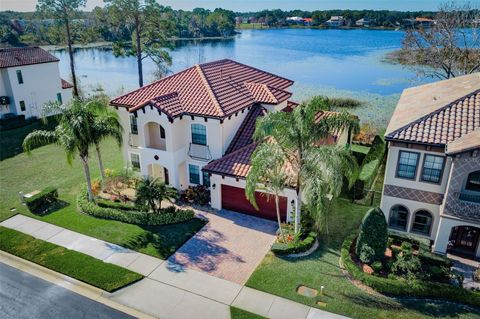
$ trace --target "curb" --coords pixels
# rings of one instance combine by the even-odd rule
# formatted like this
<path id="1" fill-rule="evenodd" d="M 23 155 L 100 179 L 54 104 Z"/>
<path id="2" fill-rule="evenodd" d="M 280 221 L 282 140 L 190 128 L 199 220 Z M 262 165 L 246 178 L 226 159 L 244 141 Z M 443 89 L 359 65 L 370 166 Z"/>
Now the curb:
<path id="1" fill-rule="evenodd" d="M 124 305 L 116 302 L 108 298 L 109 293 L 80 281 L 34 263 L 0 250 L 0 262 L 20 270 L 34 276 L 49 282 L 85 297 L 127 314 L 139 318 L 152 319 L 156 318 L 142 312 Z"/>

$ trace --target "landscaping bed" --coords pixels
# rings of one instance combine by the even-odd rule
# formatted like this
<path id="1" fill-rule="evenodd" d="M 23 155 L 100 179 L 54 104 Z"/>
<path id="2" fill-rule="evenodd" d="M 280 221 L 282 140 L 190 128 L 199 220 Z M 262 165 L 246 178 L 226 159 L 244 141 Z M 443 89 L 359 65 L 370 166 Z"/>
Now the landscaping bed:
<path id="1" fill-rule="evenodd" d="M 112 264 L 104 262 L 100 260 L 79 252 L 73 251 L 57 245 L 38 239 L 15 230 L 5 228 L 0 226 L 0 249 L 16 256 L 20 257 L 94 286 L 104 290 L 110 292 L 142 279 L 142 275 Z"/>

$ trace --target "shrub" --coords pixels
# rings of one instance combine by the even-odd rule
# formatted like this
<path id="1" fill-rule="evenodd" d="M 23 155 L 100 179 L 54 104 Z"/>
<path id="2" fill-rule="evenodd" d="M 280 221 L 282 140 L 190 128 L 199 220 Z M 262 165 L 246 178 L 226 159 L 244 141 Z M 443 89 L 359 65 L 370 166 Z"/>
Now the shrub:
<path id="1" fill-rule="evenodd" d="M 335 108 L 353 108 L 362 105 L 362 102 L 358 100 L 351 98 L 338 97 L 334 98 L 328 98 L 328 102 L 330 107 Z"/>
<path id="2" fill-rule="evenodd" d="M 383 268 L 382 262 L 378 261 L 376 261 L 372 263 L 371 266 L 375 273 L 380 273 Z"/>
<path id="3" fill-rule="evenodd" d="M 356 254 L 360 257 L 363 251 L 365 255 L 365 246 L 369 246 L 373 251 L 373 255 L 370 261 L 371 262 L 382 259 L 383 258 L 387 247 L 388 233 L 388 228 L 383 211 L 379 208 L 372 208 L 367 213 L 363 219 L 361 226 L 359 235 L 356 244 Z"/>
<path id="4" fill-rule="evenodd" d="M 274 254 L 279 255 L 286 255 L 299 253 L 308 251 L 314 244 L 317 236 L 316 232 L 310 232 L 305 239 L 295 242 L 287 243 L 289 244 L 283 243 L 279 243 L 277 242 L 273 244 L 271 250 Z"/>
<path id="5" fill-rule="evenodd" d="M 413 247 L 411 243 L 407 241 L 403 241 L 405 242 L 402 242 L 400 247 L 402 252 L 407 253 L 411 253 L 413 251 Z"/>
<path id="6" fill-rule="evenodd" d="M 43 214 L 48 212 L 48 207 L 52 204 L 57 201 L 58 197 L 58 192 L 56 188 L 52 187 L 47 187 L 37 194 L 29 198 L 25 198 L 25 203 L 28 208 L 32 213 L 39 214 Z"/>
<path id="7" fill-rule="evenodd" d="M 198 185 L 194 186 L 190 186 L 185 190 L 181 193 L 181 200 L 184 202 L 191 203 L 199 205 L 206 205 L 211 202 L 210 201 L 210 192 L 209 188 L 203 185 Z"/>
<path id="8" fill-rule="evenodd" d="M 77 206 L 80 212 L 99 218 L 114 220 L 132 224 L 149 225 L 164 225 L 185 222 L 192 219 L 195 215 L 192 210 L 186 210 L 176 209 L 175 207 L 163 209 L 158 213 L 153 213 L 142 211 L 131 211 L 112 208 L 102 207 L 93 202 L 88 202 L 86 192 L 84 192 L 77 197 Z"/>
<path id="9" fill-rule="evenodd" d="M 360 248 L 360 252 L 358 255 L 360 260 L 364 263 L 368 264 L 372 263 L 375 259 L 375 250 L 367 244 L 365 244 Z"/>
<path id="10" fill-rule="evenodd" d="M 134 204 L 119 202 L 114 202 L 109 200 L 101 199 L 97 199 L 96 202 L 98 206 L 106 208 L 111 208 L 123 210 L 128 211 L 148 211 L 148 207 L 136 206 L 132 205 Z"/>

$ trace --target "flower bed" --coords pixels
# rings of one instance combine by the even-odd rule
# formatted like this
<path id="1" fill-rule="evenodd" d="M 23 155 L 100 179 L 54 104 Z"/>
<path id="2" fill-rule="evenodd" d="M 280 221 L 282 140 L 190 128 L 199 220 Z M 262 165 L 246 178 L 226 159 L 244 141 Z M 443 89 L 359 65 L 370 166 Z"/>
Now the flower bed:
<path id="1" fill-rule="evenodd" d="M 186 210 L 178 209 L 172 206 L 164 209 L 158 214 L 142 211 L 127 210 L 123 209 L 109 207 L 105 207 L 105 203 L 103 203 L 104 208 L 96 204 L 98 203 L 88 201 L 86 192 L 82 192 L 77 198 L 77 206 L 80 212 L 99 218 L 114 220 L 132 224 L 148 225 L 152 226 L 157 225 L 164 225 L 185 222 L 191 220 L 195 215 L 192 210 Z"/>
<path id="2" fill-rule="evenodd" d="M 402 278 L 393 276 L 384 277 L 366 273 L 359 266 L 354 257 L 354 244 L 357 234 L 353 234 L 344 241 L 341 251 L 341 259 L 343 266 L 353 278 L 372 288 L 378 292 L 386 295 L 395 296 L 403 296 L 424 298 L 439 299 L 462 303 L 471 306 L 480 307 L 480 293 L 466 290 L 460 287 L 453 286 L 449 284 L 435 282 L 419 281 L 418 284 L 412 285 L 406 280 Z"/>

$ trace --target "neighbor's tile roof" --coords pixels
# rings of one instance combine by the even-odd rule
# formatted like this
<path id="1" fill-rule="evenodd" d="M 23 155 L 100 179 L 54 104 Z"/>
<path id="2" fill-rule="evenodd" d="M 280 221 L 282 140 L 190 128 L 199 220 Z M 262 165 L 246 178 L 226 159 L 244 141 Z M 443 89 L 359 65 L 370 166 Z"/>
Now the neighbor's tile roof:
<path id="1" fill-rule="evenodd" d="M 256 103 L 275 103 L 275 100 L 282 101 L 286 100 L 291 94 L 284 90 L 292 85 L 293 81 L 272 74 L 228 59 L 197 65 L 126 94 L 112 100 L 111 105 L 116 106 L 126 107 L 131 113 L 147 105 L 151 105 L 168 114 L 173 118 L 185 114 L 221 118 L 226 117 Z M 157 103 L 153 101 L 161 97 L 162 103 Z M 165 97 L 171 97 L 174 101 L 165 101 Z M 259 88 L 261 83 L 266 88 Z M 166 102 L 169 108 L 165 107 Z"/>
<path id="2" fill-rule="evenodd" d="M 404 90 L 386 132 L 386 139 L 393 140 L 440 145 L 445 145 L 456 140 L 480 127 L 480 73 L 473 74 L 442 81 Z"/>
<path id="3" fill-rule="evenodd" d="M 67 81 L 63 79 L 61 79 L 61 85 L 62 89 L 66 89 L 74 87 L 73 86 L 73 85 Z"/>
<path id="4" fill-rule="evenodd" d="M 0 49 L 0 68 L 16 67 L 19 66 L 36 64 L 52 62 L 57 62 L 60 60 L 48 52 L 38 47 L 23 47 L 21 48 L 4 48 Z"/>
<path id="5" fill-rule="evenodd" d="M 265 108 L 259 105 L 257 105 L 252 108 L 246 116 L 235 135 L 225 153 L 228 154 L 237 150 L 249 144 L 253 143 L 253 135 L 255 130 L 257 118 L 263 116 L 268 112 Z"/>
<path id="6" fill-rule="evenodd" d="M 299 103 L 292 101 L 288 100 L 290 101 L 287 101 L 287 106 L 281 110 L 284 112 L 288 112 L 288 113 L 293 111 L 293 109 L 299 105 Z"/>

